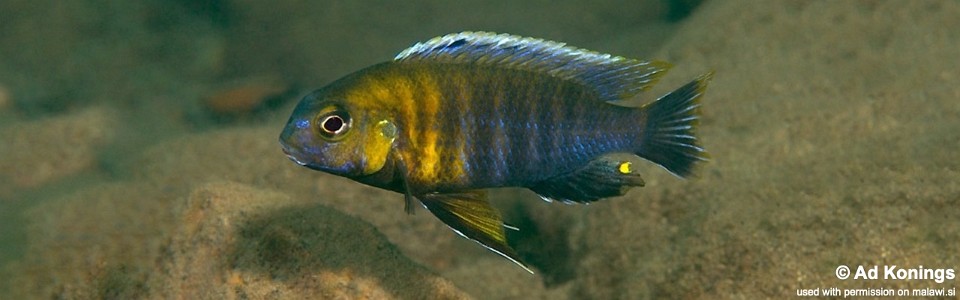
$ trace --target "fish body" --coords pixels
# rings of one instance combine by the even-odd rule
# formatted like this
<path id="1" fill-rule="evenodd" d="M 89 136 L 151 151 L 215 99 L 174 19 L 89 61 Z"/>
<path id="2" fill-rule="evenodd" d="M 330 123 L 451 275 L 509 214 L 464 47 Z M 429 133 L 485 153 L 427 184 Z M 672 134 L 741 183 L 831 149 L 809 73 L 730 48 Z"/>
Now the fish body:
<path id="1" fill-rule="evenodd" d="M 528 269 L 507 244 L 500 214 L 488 204 L 484 189 L 502 187 L 527 187 L 548 201 L 589 202 L 624 194 L 631 187 L 644 185 L 641 177 L 630 169 L 630 162 L 610 158 L 607 154 L 626 153 L 643 157 L 682 177 L 691 174 L 694 164 L 708 157 L 693 135 L 699 116 L 699 99 L 710 77 L 709 73 L 646 105 L 632 108 L 619 103 L 652 86 L 670 66 L 664 62 L 635 60 L 569 47 L 560 43 L 502 34 L 465 32 L 438 37 L 403 51 L 392 61 L 381 63 L 348 75 L 308 95 L 298 104 L 279 139 L 285 153 L 298 164 L 404 194 L 409 212 L 416 200 L 456 231 Z"/>

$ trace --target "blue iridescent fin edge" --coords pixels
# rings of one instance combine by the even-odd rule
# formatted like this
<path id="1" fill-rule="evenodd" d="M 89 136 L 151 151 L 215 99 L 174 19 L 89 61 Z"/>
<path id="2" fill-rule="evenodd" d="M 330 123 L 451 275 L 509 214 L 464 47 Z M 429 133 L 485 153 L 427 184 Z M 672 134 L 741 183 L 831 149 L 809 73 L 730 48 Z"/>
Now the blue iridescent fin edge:
<path id="1" fill-rule="evenodd" d="M 582 84 L 595 90 L 603 101 L 614 102 L 631 98 L 638 93 L 651 88 L 672 65 L 666 62 L 637 60 L 592 51 L 569 46 L 563 43 L 533 38 L 487 32 L 461 32 L 438 37 L 414 45 L 401 52 L 393 59 L 398 62 L 412 62 L 423 61 L 488 65 L 543 73 Z"/>

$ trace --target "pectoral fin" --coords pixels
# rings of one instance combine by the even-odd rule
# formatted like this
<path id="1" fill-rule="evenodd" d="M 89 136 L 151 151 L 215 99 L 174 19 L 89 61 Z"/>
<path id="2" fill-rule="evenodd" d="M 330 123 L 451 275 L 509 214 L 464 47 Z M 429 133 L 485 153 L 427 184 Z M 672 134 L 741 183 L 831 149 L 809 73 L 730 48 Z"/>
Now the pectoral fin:
<path id="1" fill-rule="evenodd" d="M 412 193 L 408 177 L 409 175 L 408 170 L 404 161 L 403 160 L 401 155 L 394 154 L 394 159 L 397 170 L 402 182 L 403 186 L 404 197 L 405 203 L 404 209 L 407 214 L 414 214 L 415 208 L 414 203 L 415 199 Z M 395 150 L 393 153 L 397 153 Z"/>
<path id="2" fill-rule="evenodd" d="M 508 245 L 501 216 L 498 211 L 489 204 L 483 191 L 468 191 L 470 192 L 439 194 L 428 194 L 421 197 L 426 208 L 455 231 L 465 237 L 475 241 L 514 262 L 529 272 L 533 273 L 520 259 L 514 250 Z"/>

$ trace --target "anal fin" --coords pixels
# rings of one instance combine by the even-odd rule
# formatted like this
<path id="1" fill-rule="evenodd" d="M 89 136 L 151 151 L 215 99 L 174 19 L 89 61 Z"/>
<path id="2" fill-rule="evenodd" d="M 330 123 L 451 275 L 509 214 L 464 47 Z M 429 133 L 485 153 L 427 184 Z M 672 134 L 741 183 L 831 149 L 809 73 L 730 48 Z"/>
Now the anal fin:
<path id="1" fill-rule="evenodd" d="M 566 202 L 591 202 L 606 198 L 624 195 L 632 187 L 645 185 L 640 175 L 632 170 L 630 161 L 613 159 L 608 157 L 601 157 L 590 162 L 580 169 L 542 181 L 528 188 L 535 192 L 547 201 L 558 200 Z"/>
<path id="2" fill-rule="evenodd" d="M 434 193 L 424 195 L 420 197 L 425 207 L 448 226 L 461 235 L 476 242 L 514 262 L 528 272 L 533 273 L 531 269 L 521 261 L 515 250 L 508 245 L 504 229 L 504 224 L 500 214 L 487 200 L 486 193 L 482 191 L 466 191 L 468 192 L 438 194 Z"/>

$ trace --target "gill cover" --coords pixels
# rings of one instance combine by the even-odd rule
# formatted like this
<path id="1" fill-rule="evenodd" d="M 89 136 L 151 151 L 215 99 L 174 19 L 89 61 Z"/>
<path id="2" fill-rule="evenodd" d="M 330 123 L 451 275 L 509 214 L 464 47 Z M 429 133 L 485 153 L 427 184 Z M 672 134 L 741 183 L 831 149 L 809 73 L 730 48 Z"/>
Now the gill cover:
<path id="1" fill-rule="evenodd" d="M 351 120 L 349 131 L 339 140 L 335 137 L 325 137 L 326 142 L 342 144 L 330 153 L 333 161 L 345 165 L 351 165 L 355 168 L 342 175 L 355 176 L 367 176 L 380 171 L 384 167 L 393 147 L 393 143 L 397 135 L 397 128 L 393 123 L 387 120 L 372 117 L 368 112 L 354 110 L 357 116 Z M 319 132 L 323 133 L 336 128 L 324 128 L 329 125 L 329 121 L 325 123 L 319 123 Z"/>
<path id="2" fill-rule="evenodd" d="M 393 144 L 397 135 L 397 127 L 391 121 L 385 120 L 380 120 L 374 124 L 368 134 L 368 140 L 363 150 L 363 156 L 367 159 L 363 165 L 363 170 L 362 175 L 370 175 L 379 171 L 383 168 L 393 148 Z"/>

